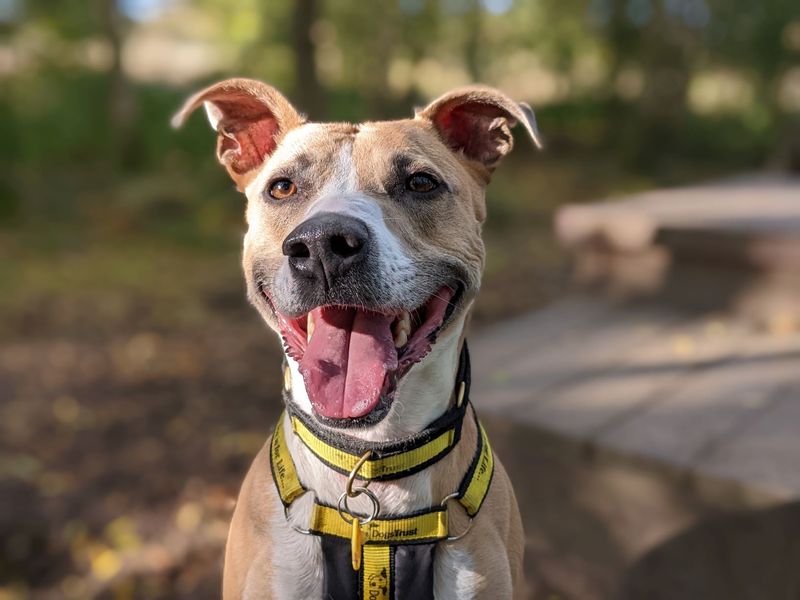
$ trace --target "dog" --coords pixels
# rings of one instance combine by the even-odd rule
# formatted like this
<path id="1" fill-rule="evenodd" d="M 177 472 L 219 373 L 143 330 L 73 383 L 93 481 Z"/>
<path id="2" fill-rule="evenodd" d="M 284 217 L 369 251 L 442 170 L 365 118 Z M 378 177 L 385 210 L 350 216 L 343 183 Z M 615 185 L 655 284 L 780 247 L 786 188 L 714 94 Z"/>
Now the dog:
<path id="1" fill-rule="evenodd" d="M 247 200 L 243 264 L 249 300 L 283 342 L 286 412 L 245 476 L 232 519 L 224 558 L 223 595 L 225 599 L 393 598 L 496 599 L 522 597 L 524 535 L 513 489 L 468 402 L 469 366 L 464 332 L 481 280 L 485 251 L 480 232 L 486 216 L 485 188 L 495 167 L 514 145 L 510 128 L 520 123 L 537 147 L 542 146 L 532 109 L 489 87 L 473 86 L 446 93 L 407 119 L 356 124 L 310 122 L 275 88 L 255 80 L 237 78 L 218 82 L 190 97 L 174 119 L 176 128 L 202 104 L 217 135 L 216 155 Z"/>

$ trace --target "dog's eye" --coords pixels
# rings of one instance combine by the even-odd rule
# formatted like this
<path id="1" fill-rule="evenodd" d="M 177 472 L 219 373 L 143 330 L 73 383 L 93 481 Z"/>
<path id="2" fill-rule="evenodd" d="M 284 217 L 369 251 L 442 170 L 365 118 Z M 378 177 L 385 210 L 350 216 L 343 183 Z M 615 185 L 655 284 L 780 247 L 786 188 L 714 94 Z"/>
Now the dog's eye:
<path id="1" fill-rule="evenodd" d="M 297 190 L 297 186 L 291 181 L 287 179 L 279 179 L 272 183 L 269 188 L 269 194 L 273 199 L 281 200 L 289 197 L 295 194 Z"/>
<path id="2" fill-rule="evenodd" d="M 413 192 L 420 193 L 428 193 L 437 189 L 440 184 L 433 176 L 423 172 L 411 174 L 406 181 L 406 189 Z"/>

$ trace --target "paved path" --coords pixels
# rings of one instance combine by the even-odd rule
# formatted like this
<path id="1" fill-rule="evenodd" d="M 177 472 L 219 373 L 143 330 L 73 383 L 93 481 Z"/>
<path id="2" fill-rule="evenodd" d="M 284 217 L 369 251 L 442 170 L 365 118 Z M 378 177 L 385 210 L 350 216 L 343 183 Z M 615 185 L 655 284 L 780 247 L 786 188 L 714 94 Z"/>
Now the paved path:
<path id="1" fill-rule="evenodd" d="M 629 306 L 577 295 L 541 311 L 481 332 L 473 342 L 474 396 L 482 410 L 601 447 L 660 461 L 694 474 L 732 479 L 777 497 L 800 498 L 800 331 L 772 331 L 723 315 L 697 315 L 672 312 L 658 306 Z"/>
<path id="2" fill-rule="evenodd" d="M 558 236 L 575 254 L 579 280 L 590 270 L 593 291 L 579 293 L 538 312 L 495 326 L 474 336 L 475 395 L 482 410 L 576 440 L 588 448 L 607 449 L 670 466 L 690 475 L 736 481 L 749 489 L 781 498 L 800 498 L 800 179 L 764 175 L 702 186 L 643 194 L 618 202 L 565 207 L 556 218 Z"/>

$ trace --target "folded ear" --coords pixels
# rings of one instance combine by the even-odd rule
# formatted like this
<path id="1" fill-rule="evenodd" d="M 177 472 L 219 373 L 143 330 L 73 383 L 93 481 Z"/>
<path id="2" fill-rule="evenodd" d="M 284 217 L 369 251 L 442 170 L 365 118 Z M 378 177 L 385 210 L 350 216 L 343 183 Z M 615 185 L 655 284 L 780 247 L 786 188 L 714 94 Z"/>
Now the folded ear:
<path id="1" fill-rule="evenodd" d="M 537 148 L 542 148 L 542 143 L 533 111 L 527 104 L 515 102 L 499 91 L 491 88 L 479 86 L 472 86 L 451 91 L 438 98 L 417 113 L 417 117 L 430 120 L 446 143 L 454 150 L 462 152 L 467 157 L 481 163 L 490 171 L 494 169 L 502 157 L 511 151 L 514 142 L 509 129 L 518 123 L 522 124 Z"/>
<path id="2" fill-rule="evenodd" d="M 217 147 L 217 158 L 224 165 L 240 191 L 244 189 L 266 159 L 271 155 L 282 138 L 289 130 L 303 123 L 304 119 L 281 93 L 272 87 L 259 81 L 241 78 L 235 78 L 218 82 L 190 97 L 172 120 L 173 127 L 179 127 L 200 104 L 204 104 L 211 126 L 218 132 Z"/>

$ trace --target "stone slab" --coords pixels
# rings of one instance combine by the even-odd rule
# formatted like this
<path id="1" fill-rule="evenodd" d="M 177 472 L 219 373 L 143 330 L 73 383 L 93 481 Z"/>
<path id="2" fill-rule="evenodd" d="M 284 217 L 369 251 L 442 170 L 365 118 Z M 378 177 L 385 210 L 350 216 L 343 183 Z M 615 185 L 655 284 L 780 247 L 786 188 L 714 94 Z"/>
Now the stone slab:
<path id="1" fill-rule="evenodd" d="M 800 356 L 795 360 L 794 378 L 777 382 L 769 401 L 768 409 L 753 417 L 747 428 L 714 449 L 695 466 L 697 470 L 710 475 L 739 481 L 743 481 L 788 499 L 800 498 L 800 397 Z"/>
<path id="2" fill-rule="evenodd" d="M 480 411 L 540 430 L 549 431 L 586 445 L 658 462 L 700 477 L 730 477 L 746 489 L 768 493 L 800 493 L 800 476 L 788 479 L 784 474 L 793 460 L 800 463 L 800 387 L 793 387 L 800 379 L 800 331 L 770 332 L 752 323 L 712 314 L 701 315 L 671 312 L 652 306 L 630 307 L 587 297 L 572 297 L 533 317 L 483 330 L 470 338 L 473 352 L 473 398 Z M 798 413 L 793 423 L 786 424 L 769 415 L 778 410 Z M 786 389 L 792 389 L 798 405 L 775 405 Z M 773 442 L 768 437 L 773 430 L 777 436 Z"/>
<path id="3" fill-rule="evenodd" d="M 695 370 L 674 381 L 674 386 L 629 419 L 605 430 L 601 435 L 595 438 L 596 443 L 659 459 L 681 467 L 699 468 L 698 460 L 708 448 L 724 443 L 729 437 L 744 434 L 749 422 L 757 420 L 760 413 L 768 409 L 776 390 L 798 378 L 800 354 L 764 354 L 738 357 L 708 369 Z M 795 445 L 800 458 L 800 437 Z M 768 462 L 772 459 L 765 455 L 761 460 Z"/>

